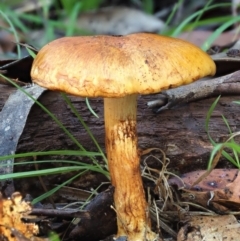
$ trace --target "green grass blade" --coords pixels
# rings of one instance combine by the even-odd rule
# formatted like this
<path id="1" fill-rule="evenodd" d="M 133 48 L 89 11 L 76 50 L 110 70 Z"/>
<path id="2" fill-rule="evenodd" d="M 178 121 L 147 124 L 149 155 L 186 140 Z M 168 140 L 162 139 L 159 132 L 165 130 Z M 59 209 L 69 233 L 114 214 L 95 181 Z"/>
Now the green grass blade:
<path id="1" fill-rule="evenodd" d="M 218 4 L 215 4 L 211 6 L 208 6 L 205 10 L 205 8 L 198 11 L 191 15 L 182 22 L 175 30 L 172 34 L 171 36 L 174 37 L 176 37 L 182 32 L 186 25 L 196 17 L 204 13 L 205 11 L 218 8 L 223 7 L 229 7 L 232 5 L 229 3 L 222 3 Z"/>
<path id="2" fill-rule="evenodd" d="M 219 96 L 213 103 L 210 108 L 207 114 L 205 124 L 205 129 L 207 133 L 209 139 L 211 143 L 214 147 L 213 151 L 211 152 L 216 154 L 217 151 L 215 150 L 220 147 L 216 144 L 214 140 L 212 138 L 209 132 L 209 124 L 211 117 L 212 114 L 221 96 Z M 222 152 L 223 156 L 235 165 L 238 164 L 235 161 L 227 152 L 223 151 Z M 208 169 L 210 168 L 213 160 L 214 155 L 211 154 L 210 159 L 208 165 Z"/>
<path id="3" fill-rule="evenodd" d="M 154 3 L 153 0 L 143 0 L 142 3 L 143 8 L 144 12 L 145 12 L 149 14 L 153 14 L 154 7 Z"/>
<path id="4" fill-rule="evenodd" d="M 99 118 L 99 117 L 96 113 L 92 108 L 89 102 L 89 99 L 87 98 L 85 98 L 86 104 L 90 112 L 97 118 Z"/>
<path id="5" fill-rule="evenodd" d="M 93 164 L 84 163 L 84 162 L 68 160 L 63 159 L 57 160 L 59 159 L 51 160 L 53 159 L 48 160 L 48 159 L 46 160 L 39 160 L 35 161 L 37 160 L 29 161 L 22 161 L 21 159 L 21 162 L 15 162 L 13 165 L 17 166 L 22 165 L 33 164 L 42 165 L 40 164 L 50 163 L 54 164 L 54 163 L 58 164 L 60 163 L 64 164 L 65 163 L 69 165 L 83 166 L 86 167 L 87 170 L 88 166 L 92 166 Z M 1 165 L 1 167 L 4 166 L 8 166 L 7 162 L 6 164 Z"/>
<path id="6" fill-rule="evenodd" d="M 24 93 L 30 98 L 39 106 L 54 120 L 57 124 L 66 134 L 73 142 L 74 143 L 78 146 L 80 150 L 85 151 L 86 151 L 85 149 L 77 140 L 66 128 L 61 121 L 58 120 L 56 116 L 49 111 L 46 107 L 42 105 L 39 101 L 34 98 L 27 92 L 25 90 L 10 79 L 1 74 L 0 75 L 1 77 L 5 79 L 9 82 L 14 86 L 20 90 Z"/>
<path id="7" fill-rule="evenodd" d="M 207 2 L 202 9 L 202 11 L 196 18 L 192 25 L 192 29 L 195 29 L 196 25 L 199 21 L 203 14 L 207 11 L 209 6 L 212 4 L 213 0 L 208 0 Z"/>
<path id="8" fill-rule="evenodd" d="M 232 131 L 230 126 L 227 120 L 223 114 L 222 116 L 223 122 L 224 122 L 227 128 L 229 133 L 232 134 Z"/>
<path id="9" fill-rule="evenodd" d="M 68 173 L 66 172 L 82 171 L 86 170 L 101 173 L 104 175 L 106 175 L 106 171 L 103 170 L 96 166 L 90 165 L 88 165 L 87 168 L 84 166 L 73 166 L 59 167 L 46 169 L 42 170 L 38 170 L 22 172 L 5 174 L 0 176 L 0 181 L 2 180 L 20 178 L 26 178 L 39 176 L 50 175 Z"/>
<path id="10" fill-rule="evenodd" d="M 3 17 L 9 25 L 12 32 L 14 36 L 16 43 L 20 42 L 19 41 L 19 38 L 16 30 L 10 19 L 4 12 L 0 10 L 0 15 L 4 16 Z M 18 44 L 17 47 L 18 59 L 22 58 L 21 57 L 21 52 L 20 47 Z"/>
<path id="11" fill-rule="evenodd" d="M 13 11 L 9 9 L 6 10 L 6 15 L 11 16 L 12 16 L 11 20 L 14 26 L 15 26 L 23 32 L 23 33 L 28 34 L 30 30 L 26 27 L 18 17 L 18 15 Z"/>
<path id="12" fill-rule="evenodd" d="M 36 55 L 33 51 L 33 50 L 28 47 L 26 47 L 26 49 L 31 57 L 34 58 L 36 57 Z"/>
<path id="13" fill-rule="evenodd" d="M 69 27 L 68 27 L 66 32 L 66 36 L 70 36 L 74 35 L 74 32 L 77 19 L 79 13 L 82 6 L 82 3 L 80 2 L 76 2 L 73 7 L 69 18 Z"/>
<path id="14" fill-rule="evenodd" d="M 213 103 L 209 109 L 207 113 L 205 124 L 205 129 L 207 133 L 208 137 L 212 144 L 215 143 L 212 138 L 209 132 L 209 125 L 211 117 L 212 114 L 221 96 L 219 96 Z"/>
<path id="15" fill-rule="evenodd" d="M 184 0 L 178 0 L 178 2 L 174 4 L 174 6 L 170 14 L 165 23 L 166 26 L 170 25 L 169 24 L 172 20 L 176 12 L 179 7 L 180 5 L 181 7 L 181 3 L 182 4 Z"/>
<path id="16" fill-rule="evenodd" d="M 36 203 L 40 202 L 45 199 L 52 195 L 56 192 L 61 188 L 66 185 L 70 183 L 75 179 L 85 173 L 87 171 L 83 171 L 79 173 L 66 181 L 54 188 L 48 191 L 48 192 L 41 195 L 36 198 L 32 201 L 32 205 L 36 204 Z"/>
<path id="17" fill-rule="evenodd" d="M 222 25 L 213 32 L 204 43 L 201 47 L 205 52 L 220 35 L 222 32 L 234 24 L 239 22 L 240 20 L 240 16 L 239 16 L 237 17 L 236 17 L 232 19 L 231 19 L 227 22 Z"/>
<path id="18" fill-rule="evenodd" d="M 92 140 L 96 146 L 98 150 L 102 155 L 102 157 L 103 157 L 106 164 L 107 164 L 107 159 L 105 155 L 102 150 L 97 141 L 93 135 L 91 131 L 82 118 L 79 114 L 76 109 L 73 105 L 70 100 L 67 96 L 66 94 L 62 93 L 62 95 L 67 104 L 68 104 L 73 112 L 77 117 L 79 121 L 85 129 L 90 137 L 91 137 Z"/>
<path id="19" fill-rule="evenodd" d="M 0 157 L 0 161 L 12 158 L 20 158 L 24 157 L 39 156 L 57 155 L 76 156 L 88 156 L 86 157 L 95 156 L 102 156 L 102 154 L 98 152 L 79 151 L 67 150 L 59 150 L 55 151 L 55 150 L 53 151 L 48 151 L 36 152 L 32 152 L 16 154 L 11 155 L 3 156 Z"/>

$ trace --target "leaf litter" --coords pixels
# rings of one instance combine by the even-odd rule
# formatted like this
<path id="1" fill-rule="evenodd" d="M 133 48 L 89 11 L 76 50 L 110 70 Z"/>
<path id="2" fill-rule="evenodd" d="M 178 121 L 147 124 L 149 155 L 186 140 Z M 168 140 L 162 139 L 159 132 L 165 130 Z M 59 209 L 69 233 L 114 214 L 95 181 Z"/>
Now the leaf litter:
<path id="1" fill-rule="evenodd" d="M 156 224 L 156 227 L 159 231 L 159 227 L 178 241 L 203 240 L 214 241 L 219 240 L 238 240 L 240 230 L 240 226 L 237 220 L 240 214 L 240 177 L 238 169 L 213 169 L 210 174 L 203 176 L 206 171 L 196 171 L 184 174 L 180 177 L 167 171 L 167 166 L 170 160 L 165 155 L 163 151 L 159 149 L 152 148 L 143 152 L 142 155 L 154 151 L 160 151 L 162 154 L 162 159 L 157 158 L 151 154 L 146 157 L 143 161 L 143 177 L 155 183 L 154 188 L 148 193 L 155 197 L 150 205 L 151 215 Z M 150 167 L 146 164 L 149 158 L 153 158 L 162 164 L 161 171 Z M 197 185 L 192 186 L 202 175 L 203 177 Z M 179 230 L 177 234 L 175 231 L 177 226 Z"/>
<path id="2" fill-rule="evenodd" d="M 151 181 L 155 184 L 151 191 L 149 188 L 149 194 L 157 196 L 157 201 L 152 201 L 151 210 L 151 214 L 157 225 L 158 230 L 159 226 L 164 227 L 164 231 L 177 238 L 177 240 L 192 240 L 191 237 L 195 240 L 230 240 L 230 238 L 237 240 L 239 236 L 234 236 L 230 231 L 234 231 L 236 235 L 239 235 L 239 226 L 235 219 L 231 214 L 222 216 L 218 215 L 218 211 L 227 213 L 235 211 L 231 209 L 234 208 L 239 209 L 239 203 L 238 199 L 239 195 L 239 176 L 237 170 L 213 170 L 210 174 L 200 181 L 193 191 L 186 188 L 191 186 L 194 182 L 187 183 L 183 176 L 183 178 L 174 177 L 184 186 L 176 187 L 176 185 L 172 185 L 170 177 L 175 175 L 167 171 L 167 167 L 169 160 L 163 152 L 163 160 L 156 159 L 162 163 L 163 169 L 162 171 L 148 167 L 147 162 L 147 157 L 144 161 L 143 177 Z M 178 222 L 181 227 L 179 234 L 175 233 L 176 228 L 172 224 L 176 224 Z M 196 172 L 187 174 L 185 176 L 197 177 Z M 211 190 L 204 189 L 204 183 L 211 187 Z M 209 205 L 213 203 L 222 206 L 226 209 L 221 209 L 219 206 Z M 229 63 L 229 58 L 227 58 L 223 64 Z M 233 62 L 238 62 L 239 60 L 235 58 L 229 65 Z M 215 176 L 220 178 L 216 179 L 208 179 Z M 201 211 L 192 211 L 192 209 L 198 209 Z M 231 32 L 228 36 L 234 36 Z M 216 188 L 215 183 L 219 183 Z M 225 175 L 227 180 L 223 179 Z M 15 230 L 15 234 L 19 231 Z M 195 200 L 200 200 L 199 203 Z M 117 32 L 118 35 L 121 31 Z M 149 197 L 149 203 L 151 202 Z M 221 174 L 221 172 L 226 174 Z"/>

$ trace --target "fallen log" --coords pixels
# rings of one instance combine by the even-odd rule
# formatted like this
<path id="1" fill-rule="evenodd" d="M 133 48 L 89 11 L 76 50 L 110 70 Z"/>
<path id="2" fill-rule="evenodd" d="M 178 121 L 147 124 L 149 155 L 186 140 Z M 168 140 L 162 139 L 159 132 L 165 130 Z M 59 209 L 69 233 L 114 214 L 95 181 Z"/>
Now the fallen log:
<path id="1" fill-rule="evenodd" d="M 152 100 L 152 96 L 140 96 L 138 102 L 138 125 L 139 147 L 143 149 L 155 147 L 161 148 L 171 160 L 170 166 L 176 171 L 181 173 L 198 169 L 206 168 L 207 163 L 212 147 L 205 130 L 205 121 L 207 112 L 215 98 L 206 99 L 182 105 L 174 109 L 164 111 L 158 114 L 154 114 L 147 106 L 147 102 Z M 17 149 L 18 153 L 22 152 L 55 150 L 68 149 L 76 149 L 75 145 L 49 116 L 39 106 L 34 105 L 29 116 L 24 130 L 19 142 Z M 95 151 L 97 150 L 86 132 L 59 93 L 47 91 L 40 97 L 39 101 L 53 113 L 79 141 L 87 150 Z M 237 96 L 224 96 L 220 100 L 216 108 L 213 113 L 210 125 L 210 130 L 212 137 L 217 143 L 226 140 L 228 134 L 228 130 L 222 119 L 222 114 L 226 117 L 233 131 L 237 131 L 239 127 L 238 118 L 238 114 L 239 106 L 231 101 L 237 100 Z M 89 110 L 85 102 L 84 98 L 70 96 L 71 101 L 79 112 L 97 140 L 100 146 L 104 149 L 103 105 L 101 98 L 90 99 L 90 103 L 93 109 L 99 116 L 99 118 L 94 117 Z M 16 90 L 10 86 L 0 85 L 0 109 L 2 108 L 11 92 Z"/>

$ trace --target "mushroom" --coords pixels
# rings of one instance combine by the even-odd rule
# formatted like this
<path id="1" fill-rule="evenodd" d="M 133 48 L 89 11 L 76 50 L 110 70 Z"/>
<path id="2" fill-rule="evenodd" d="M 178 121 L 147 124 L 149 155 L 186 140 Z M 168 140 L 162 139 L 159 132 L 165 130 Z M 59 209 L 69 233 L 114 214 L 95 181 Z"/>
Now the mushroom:
<path id="1" fill-rule="evenodd" d="M 136 118 L 137 108 L 137 94 L 152 94 L 167 89 L 190 83 L 202 77 L 215 74 L 215 65 L 209 56 L 197 47 L 185 41 L 153 34 L 139 33 L 123 36 L 102 36 L 68 37 L 61 38 L 51 42 L 41 49 L 34 60 L 31 72 L 32 81 L 51 90 L 62 91 L 76 96 L 89 97 L 104 97 L 104 117 L 106 134 L 105 139 L 108 162 L 112 185 L 115 187 L 114 200 L 117 217 L 118 232 L 117 236 L 127 236 L 129 241 L 156 240 L 157 236 L 151 229 L 148 207 L 144 192 L 140 169 L 140 160 L 138 150 Z"/>

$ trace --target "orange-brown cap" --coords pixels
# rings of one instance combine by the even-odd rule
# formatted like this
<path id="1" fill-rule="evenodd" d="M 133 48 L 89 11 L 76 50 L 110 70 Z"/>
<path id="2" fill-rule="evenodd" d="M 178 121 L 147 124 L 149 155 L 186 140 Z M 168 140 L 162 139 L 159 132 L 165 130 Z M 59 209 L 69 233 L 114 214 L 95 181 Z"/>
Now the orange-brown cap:
<path id="1" fill-rule="evenodd" d="M 64 37 L 51 42 L 42 48 L 37 55 L 33 63 L 31 74 L 33 82 L 52 90 L 59 90 L 74 95 L 88 97 L 119 97 L 131 94 L 145 94 L 156 93 L 171 88 L 190 83 L 205 76 L 215 74 L 215 64 L 209 56 L 197 47 L 185 41 L 158 35 L 142 33 L 123 36 L 97 36 L 75 37 Z"/>

